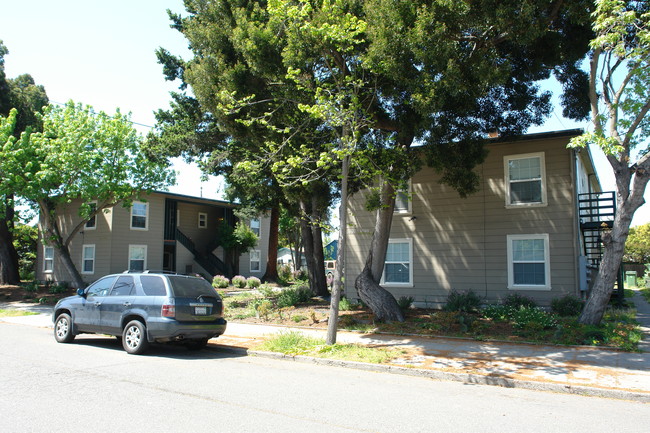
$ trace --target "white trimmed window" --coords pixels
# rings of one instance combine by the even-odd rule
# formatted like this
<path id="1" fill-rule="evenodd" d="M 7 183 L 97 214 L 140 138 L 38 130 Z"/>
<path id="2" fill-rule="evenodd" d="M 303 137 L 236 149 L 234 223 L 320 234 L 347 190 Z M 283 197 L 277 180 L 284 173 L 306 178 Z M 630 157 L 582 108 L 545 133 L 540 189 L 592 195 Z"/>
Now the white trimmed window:
<path id="1" fill-rule="evenodd" d="M 510 207 L 521 206 L 547 205 L 546 194 L 545 165 L 544 152 L 518 155 L 513 155 L 504 157 L 504 163 L 506 183 L 506 206 Z"/>
<path id="2" fill-rule="evenodd" d="M 44 246 L 43 255 L 43 271 L 47 273 L 49 273 L 53 272 L 54 264 L 54 248 L 50 246 Z"/>
<path id="3" fill-rule="evenodd" d="M 394 207 L 394 213 L 408 214 L 412 212 L 411 203 L 411 181 L 409 178 L 408 185 L 404 188 L 396 190 L 395 202 Z"/>
<path id="4" fill-rule="evenodd" d="M 261 254 L 260 250 L 250 250 L 249 257 L 250 255 L 250 271 L 253 272 L 260 272 L 261 268 L 260 264 Z"/>
<path id="5" fill-rule="evenodd" d="M 96 215 L 93 215 L 86 223 L 84 226 L 85 231 L 86 230 L 94 230 L 96 229 L 97 219 Z M 96 211 L 97 207 L 97 202 L 95 201 L 88 203 L 88 204 L 91 210 L 91 213 Z"/>
<path id="6" fill-rule="evenodd" d="M 534 235 L 507 235 L 507 242 L 508 268 L 508 289 L 551 290 L 550 273 L 549 234 L 536 234 Z"/>
<path id="7" fill-rule="evenodd" d="M 381 284 L 389 286 L 413 286 L 412 245 L 412 239 L 406 238 L 404 239 L 390 239 L 389 241 Z"/>
<path id="8" fill-rule="evenodd" d="M 260 226 L 260 220 L 258 219 L 252 219 L 250 222 L 250 227 L 253 232 L 259 237 L 260 237 L 260 231 L 261 233 Z"/>
<path id="9" fill-rule="evenodd" d="M 146 262 L 147 254 L 147 245 L 129 245 L 129 260 L 128 267 L 129 271 L 144 271 L 147 267 L 147 260 Z"/>
<path id="10" fill-rule="evenodd" d="M 207 213 L 199 212 L 198 215 L 198 228 L 207 228 L 207 217 L 208 217 Z"/>
<path id="11" fill-rule="evenodd" d="M 95 245 L 83 245 L 82 250 L 82 269 L 81 274 L 94 274 L 95 258 Z"/>
<path id="12" fill-rule="evenodd" d="M 148 209 L 149 211 L 148 203 L 142 202 L 133 202 L 131 209 L 131 226 L 130 226 L 132 230 L 148 230 Z"/>

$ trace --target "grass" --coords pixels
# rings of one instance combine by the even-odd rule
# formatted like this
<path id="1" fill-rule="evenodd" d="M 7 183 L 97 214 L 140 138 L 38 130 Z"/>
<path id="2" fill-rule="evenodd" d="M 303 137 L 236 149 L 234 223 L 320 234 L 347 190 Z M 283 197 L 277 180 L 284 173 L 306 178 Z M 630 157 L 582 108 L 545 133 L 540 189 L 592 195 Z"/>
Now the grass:
<path id="1" fill-rule="evenodd" d="M 261 350 L 281 353 L 289 355 L 304 355 L 322 358 L 380 364 L 385 363 L 393 359 L 402 355 L 402 351 L 370 347 L 354 344 L 341 344 L 327 345 L 324 339 L 316 338 L 307 336 L 297 331 L 290 331 L 274 335 L 260 346 Z"/>
<path id="2" fill-rule="evenodd" d="M 641 294 L 648 303 L 650 303 L 650 288 L 645 288 L 640 291 L 641 293 Z"/>
<path id="3" fill-rule="evenodd" d="M 18 317 L 23 316 L 38 315 L 39 313 L 29 311 L 14 309 L 0 309 L 0 317 Z"/>

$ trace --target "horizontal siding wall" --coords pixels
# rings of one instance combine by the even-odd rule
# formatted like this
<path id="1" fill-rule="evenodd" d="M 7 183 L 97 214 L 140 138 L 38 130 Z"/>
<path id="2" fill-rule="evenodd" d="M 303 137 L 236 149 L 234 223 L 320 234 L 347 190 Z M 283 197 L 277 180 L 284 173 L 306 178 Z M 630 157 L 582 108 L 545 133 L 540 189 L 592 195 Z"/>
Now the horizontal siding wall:
<path id="1" fill-rule="evenodd" d="M 507 236 L 519 234 L 548 234 L 550 247 L 551 291 L 535 290 L 517 291 L 547 306 L 553 298 L 569 293 L 576 294 L 577 272 L 574 192 L 571 185 L 573 159 L 570 151 L 566 149 L 567 139 L 554 139 L 489 145 L 489 158 L 475 170 L 481 177 L 481 190 L 467 198 L 460 198 L 453 188 L 440 184 L 438 175 L 431 168 L 424 168 L 411 178 L 412 212 L 408 214 L 395 214 L 391 231 L 391 238 L 411 238 L 413 242 L 413 287 L 385 287 L 397 297 L 412 295 L 419 306 L 441 306 L 451 290 L 473 290 L 489 302 L 496 301 L 516 291 L 508 289 Z M 506 187 L 504 169 L 504 156 L 541 152 L 545 154 L 547 206 L 510 209 L 506 208 Z M 353 281 L 361 271 L 369 249 L 375 215 L 365 210 L 365 193 L 361 192 L 354 195 L 350 201 L 350 220 L 346 286 L 347 297 L 357 299 Z"/>

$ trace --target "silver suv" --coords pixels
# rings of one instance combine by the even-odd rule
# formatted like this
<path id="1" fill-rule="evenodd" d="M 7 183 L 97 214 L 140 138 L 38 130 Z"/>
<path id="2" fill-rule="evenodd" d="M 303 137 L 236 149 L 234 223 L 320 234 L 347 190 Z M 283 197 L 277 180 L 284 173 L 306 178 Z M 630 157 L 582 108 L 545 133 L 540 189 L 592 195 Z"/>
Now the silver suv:
<path id="1" fill-rule="evenodd" d="M 98 280 L 85 289 L 78 289 L 77 295 L 61 299 L 56 305 L 53 312 L 54 334 L 56 341 L 62 343 L 72 342 L 76 335 L 83 333 L 95 333 L 113 335 L 121 339 L 124 350 L 130 354 L 142 354 L 152 342 L 181 342 L 191 349 L 205 348 L 209 339 L 217 337 L 225 332 L 227 322 L 223 317 L 223 303 L 216 291 L 205 279 L 191 276 L 146 271 L 141 273 L 128 273 L 108 275 Z"/>

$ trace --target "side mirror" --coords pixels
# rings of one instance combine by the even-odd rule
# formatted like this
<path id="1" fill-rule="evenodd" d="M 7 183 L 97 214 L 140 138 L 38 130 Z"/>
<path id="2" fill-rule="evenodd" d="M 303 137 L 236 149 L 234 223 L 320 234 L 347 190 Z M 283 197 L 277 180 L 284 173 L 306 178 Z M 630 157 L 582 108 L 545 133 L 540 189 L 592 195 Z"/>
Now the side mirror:
<path id="1" fill-rule="evenodd" d="M 86 289 L 78 288 L 77 291 L 77 295 L 85 298 L 86 297 L 85 290 Z"/>

